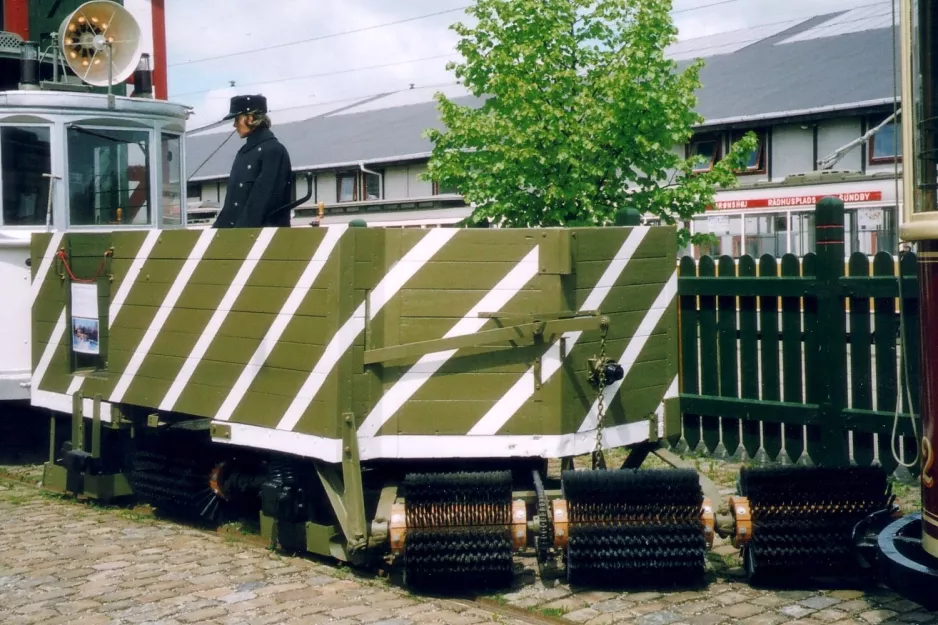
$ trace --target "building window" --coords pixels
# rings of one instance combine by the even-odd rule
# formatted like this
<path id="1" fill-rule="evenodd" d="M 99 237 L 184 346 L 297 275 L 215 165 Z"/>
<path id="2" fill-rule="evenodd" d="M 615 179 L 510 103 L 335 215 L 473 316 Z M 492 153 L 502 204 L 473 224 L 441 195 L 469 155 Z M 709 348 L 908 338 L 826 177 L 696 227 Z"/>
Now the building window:
<path id="1" fill-rule="evenodd" d="M 365 200 L 379 200 L 382 198 L 381 187 L 381 176 L 369 173 L 362 172 L 363 178 L 364 193 L 363 195 Z"/>
<path id="2" fill-rule="evenodd" d="M 762 174 L 766 173 L 766 143 L 767 131 L 763 129 L 750 129 L 757 136 L 758 144 L 757 149 L 750 153 L 744 169 L 738 171 L 737 173 L 741 175 L 756 174 Z M 750 130 L 741 130 L 733 132 L 730 142 L 734 144 L 743 138 Z"/>
<path id="3" fill-rule="evenodd" d="M 439 182 L 433 180 L 432 185 L 432 195 L 460 195 L 460 194 L 457 188 L 453 186 L 441 186 Z"/>
<path id="4" fill-rule="evenodd" d="M 23 127 L 5 126 L 0 129 L 0 196 L 2 200 L 2 224 L 8 226 L 24 226 L 45 224 L 48 205 L 50 181 L 44 174 L 51 174 L 50 128 L 46 127 Z"/>
<path id="5" fill-rule="evenodd" d="M 337 192 L 337 202 L 354 202 L 362 200 L 379 200 L 383 198 L 382 187 L 382 176 L 358 171 L 340 172 L 336 174 Z"/>
<path id="6" fill-rule="evenodd" d="M 869 151 L 869 164 L 891 163 L 895 161 L 897 154 L 900 161 L 902 157 L 901 124 L 897 124 L 893 121 L 885 125 L 875 134 L 871 137 Z M 871 128 L 878 126 L 884 120 L 882 118 L 872 121 Z"/>
<path id="7" fill-rule="evenodd" d="M 202 200 L 202 183 L 187 183 L 187 199 L 194 200 Z"/>
<path id="8" fill-rule="evenodd" d="M 721 153 L 721 149 L 720 140 L 716 137 L 708 137 L 694 140 L 689 145 L 687 151 L 687 156 L 688 160 L 692 159 L 703 162 L 696 162 L 693 166 L 693 171 L 697 173 L 702 173 L 711 171 L 716 162 L 720 161 Z"/>
<path id="9" fill-rule="evenodd" d="M 337 202 L 350 202 L 358 200 L 357 186 L 357 175 L 354 171 L 336 174 L 337 188 Z"/>

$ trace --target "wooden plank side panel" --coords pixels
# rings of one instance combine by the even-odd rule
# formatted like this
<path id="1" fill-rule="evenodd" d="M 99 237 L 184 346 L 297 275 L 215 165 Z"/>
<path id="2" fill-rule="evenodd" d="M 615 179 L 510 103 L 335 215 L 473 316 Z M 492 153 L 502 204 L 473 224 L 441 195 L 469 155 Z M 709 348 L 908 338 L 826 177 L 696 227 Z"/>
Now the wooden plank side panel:
<path id="1" fill-rule="evenodd" d="M 595 287 L 609 289 L 599 309 L 610 321 L 606 341 L 606 356 L 619 362 L 627 372 L 618 393 L 608 404 L 605 422 L 609 427 L 646 419 L 655 411 L 678 371 L 676 359 L 668 360 L 669 331 L 675 331 L 677 315 L 676 288 L 667 291 L 666 284 L 676 276 L 674 231 L 670 228 L 642 230 L 635 228 L 624 235 L 623 229 L 602 229 L 594 232 L 611 240 L 605 243 L 609 255 L 601 270 L 591 258 L 596 246 L 593 237 L 580 239 L 577 246 L 576 307 L 581 308 Z M 572 414 L 572 420 L 565 417 L 562 432 L 576 432 L 597 397 L 597 390 L 589 384 L 589 359 L 600 356 L 601 331 L 589 331 L 582 334 L 567 359 L 563 404 L 564 414 Z M 628 262 L 612 260 L 621 248 L 633 246 L 643 232 L 643 237 Z M 598 285 L 605 271 L 620 267 L 621 272 L 610 287 L 606 281 Z M 634 388 L 661 388 L 661 392 L 638 400 Z M 652 360 L 660 361 L 661 367 L 651 369 L 643 364 Z M 619 234 L 618 242 L 611 238 L 611 234 Z"/>
<path id="2" fill-rule="evenodd" d="M 580 268 L 585 264 L 597 261 L 607 264 L 618 252 L 626 238 L 635 235 L 637 228 L 629 227 L 620 227 L 616 228 L 574 228 L 574 236 L 578 240 L 577 251 L 577 272 L 580 273 Z M 672 270 L 676 263 L 676 228 L 671 226 L 657 226 L 655 227 L 645 227 L 645 233 L 641 244 L 632 256 L 632 260 L 638 260 L 662 258 L 671 262 Z"/>
<path id="3" fill-rule="evenodd" d="M 720 357 L 719 371 L 720 375 L 720 396 L 730 398 L 739 398 L 738 375 L 738 355 L 739 347 L 737 337 L 737 298 L 730 296 L 720 296 L 718 300 L 718 326 L 719 332 L 718 345 Z M 739 419 L 721 418 L 722 442 L 727 453 L 734 456 L 740 445 Z M 736 278 L 736 264 L 732 257 L 725 255 L 719 259 L 718 272 L 721 278 L 732 280 Z"/>
<path id="4" fill-rule="evenodd" d="M 336 359 L 330 357 L 330 346 L 352 317 L 356 309 L 364 303 L 368 293 L 361 286 L 355 283 L 356 249 L 363 243 L 374 245 L 374 236 L 366 233 L 366 229 L 352 228 L 339 242 L 322 269 L 313 286 L 332 284 L 324 301 L 328 316 L 317 320 L 331 334 L 324 347 L 311 346 L 309 353 L 302 356 L 309 359 L 309 368 L 294 380 L 281 376 L 276 378 L 257 376 L 249 389 L 277 383 L 280 392 L 289 397 L 291 402 L 299 397 L 304 386 L 316 368 L 323 372 L 324 377 L 312 401 L 308 405 L 292 430 L 299 433 L 330 437 L 340 436 L 342 414 L 352 409 L 353 373 L 352 364 L 355 350 L 359 350 L 357 358 L 361 362 L 360 350 L 364 349 L 364 336 L 362 332 L 350 337 L 349 345 L 343 349 L 336 342 Z M 282 339 L 269 352 L 271 359 L 283 360 L 291 349 Z M 286 415 L 286 409 L 276 411 L 271 418 L 272 428 Z M 243 407 L 239 406 L 233 415 L 242 414 Z M 294 317 L 287 328 L 300 318 Z M 306 298 L 317 296 L 311 293 Z"/>
<path id="5" fill-rule="evenodd" d="M 275 368 L 303 371 L 309 371 L 315 361 L 311 360 L 323 350 L 331 334 L 317 327 L 317 334 L 323 338 L 318 342 L 311 337 L 307 337 L 301 342 L 291 342 L 282 338 L 279 342 L 285 349 L 272 351 L 264 363 Z M 216 347 L 216 358 L 203 357 L 200 362 L 219 362 L 235 366 L 242 366 L 248 363 L 256 348 L 256 342 L 249 338 L 234 336 L 217 336 L 212 345 Z M 160 333 L 159 340 L 155 342 L 149 353 L 156 356 L 186 359 L 192 354 L 192 348 L 200 338 L 200 334 L 164 331 Z M 133 352 L 116 351 L 111 354 L 111 361 L 115 369 L 123 369 Z M 175 377 L 176 372 L 166 371 L 157 377 Z M 140 371 L 149 370 L 145 361 Z M 141 336 L 144 331 L 132 330 Z M 131 332 L 125 329 L 125 336 Z"/>
<path id="6" fill-rule="evenodd" d="M 761 358 L 760 362 L 761 378 L 761 398 L 766 401 L 781 401 L 781 393 L 779 323 L 779 298 L 773 295 L 763 295 L 759 297 L 761 340 Z M 763 448 L 771 461 L 777 461 L 782 449 L 782 423 L 762 423 Z M 761 257 L 759 263 L 759 275 L 769 278 L 774 277 L 780 273 L 776 260 L 773 256 L 766 254 Z"/>
<path id="7" fill-rule="evenodd" d="M 759 365 L 758 322 L 756 307 L 756 297 L 752 296 L 739 297 L 740 337 L 739 345 L 740 353 L 740 398 L 759 400 Z M 749 458 L 754 458 L 761 447 L 760 422 L 747 420 L 742 422 L 742 444 Z M 739 259 L 738 273 L 739 277 L 753 277 L 757 276 L 755 259 L 747 255 Z M 733 453 L 728 447 L 727 452 Z"/>
<path id="8" fill-rule="evenodd" d="M 679 328 L 680 302 L 676 295 L 670 306 L 670 310 L 666 311 L 661 327 L 666 342 L 665 355 L 667 370 L 667 385 L 665 389 L 665 394 L 670 390 L 673 396 L 667 399 L 662 395 L 664 418 L 664 430 L 663 435 L 671 446 L 678 444 L 681 438 L 682 426 L 679 397 L 680 355 L 680 332 Z"/>
<path id="9" fill-rule="evenodd" d="M 35 283 L 36 277 L 53 235 L 51 232 L 35 232 L 30 235 L 30 281 Z"/>
<path id="10" fill-rule="evenodd" d="M 222 337 L 226 339 L 240 339 L 253 342 L 246 350 L 245 362 L 250 355 L 267 333 L 277 315 L 273 313 L 235 312 L 231 311 L 219 329 L 210 351 Z M 322 317 L 296 315 L 286 328 L 280 340 L 290 343 L 324 344 L 333 333 L 322 324 Z M 194 334 L 204 327 L 215 311 L 207 309 L 182 309 L 180 315 L 173 315 L 168 318 L 162 331 L 167 333 Z M 111 332 L 124 334 L 122 341 L 137 341 L 149 324 L 145 323 L 146 315 L 142 315 L 150 307 L 124 306 L 121 315 L 121 322 Z M 318 296 L 318 290 L 313 290 L 312 297 Z M 223 351 L 229 350 L 230 346 L 224 346 Z M 230 356 L 224 356 L 222 360 L 229 360 Z"/>
<path id="11" fill-rule="evenodd" d="M 237 264 L 209 259 L 198 262 L 175 302 L 165 302 L 160 305 L 167 320 L 174 318 L 186 319 L 190 310 L 208 310 L 213 312 L 218 309 L 246 259 Z M 155 332 L 147 342 L 149 346 L 135 375 L 145 378 L 175 380 L 204 330 L 204 325 L 190 326 L 189 334 L 164 332 L 164 326 L 149 328 L 135 341 L 131 339 L 130 344 L 145 345 L 144 340 L 148 333 Z M 205 250 L 205 255 L 220 254 L 213 249 L 220 247 L 225 249 L 220 253 L 247 259 L 256 242 L 253 232 L 243 231 L 234 236 L 215 236 Z M 169 384 L 157 389 L 142 381 L 132 380 L 123 397 L 124 402 L 145 406 L 152 405 L 144 402 L 143 397 L 152 398 L 158 391 L 169 392 Z M 115 351 L 113 358 L 115 369 L 125 370 L 132 353 Z M 217 283 L 207 284 L 210 275 Z M 145 282 L 148 289 L 153 287 L 153 283 Z M 164 354 L 179 357 L 163 358 Z"/>
<path id="12" fill-rule="evenodd" d="M 71 352 L 69 343 L 70 335 L 66 327 L 66 331 L 58 342 L 52 344 L 53 353 L 47 369 L 43 377 L 38 383 L 38 390 L 60 393 L 65 393 L 72 381 L 72 367 L 70 361 Z M 51 344 L 41 343 L 36 345 L 42 354 Z M 37 383 L 34 378 L 33 383 Z"/>
<path id="13" fill-rule="evenodd" d="M 616 282 L 617 286 L 623 287 L 630 286 L 643 286 L 659 284 L 664 284 L 674 272 L 675 264 L 667 257 L 637 258 L 633 257 L 626 266 L 622 274 Z M 591 261 L 577 262 L 576 266 L 577 294 L 576 309 L 579 309 L 609 266 L 609 260 L 605 261 Z M 635 254 L 644 250 L 649 244 L 644 240 Z"/>
<path id="14" fill-rule="evenodd" d="M 699 338 L 699 316 L 696 296 L 684 295 L 679 297 L 680 320 L 680 367 L 680 393 L 695 395 L 699 393 L 699 377 L 700 367 L 698 350 Z M 683 436 L 688 446 L 692 450 L 697 448 L 701 439 L 700 429 L 701 425 L 701 416 L 691 413 L 685 413 L 682 408 L 682 424 Z M 697 269 L 693 258 L 686 256 L 681 259 L 679 271 L 681 277 L 696 277 Z"/>
<path id="15" fill-rule="evenodd" d="M 239 407 L 241 413 L 230 420 L 235 423 L 244 423 L 274 429 L 281 413 L 286 410 L 292 398 L 277 394 L 267 394 L 252 390 L 246 393 Z M 215 412 L 228 395 L 227 389 L 216 385 L 209 385 L 193 382 L 188 385 L 179 400 L 176 410 L 181 413 L 199 417 L 212 418 Z M 162 399 L 159 388 L 163 381 L 144 378 L 140 379 L 151 384 L 143 384 L 144 388 L 152 385 L 154 392 L 146 399 L 149 403 L 158 402 Z M 313 410 L 321 409 L 323 403 L 313 401 Z M 91 390 L 96 389 L 90 380 L 87 387 Z"/>
<path id="16" fill-rule="evenodd" d="M 865 297 L 853 297 L 849 299 L 851 395 L 853 409 L 873 410 L 872 359 L 872 339 L 870 319 L 870 299 Z M 852 431 L 854 460 L 858 466 L 871 466 L 875 459 L 875 442 L 873 433 Z M 870 265 L 867 255 L 861 252 L 854 252 L 849 259 L 849 276 L 870 276 Z"/>
<path id="17" fill-rule="evenodd" d="M 462 264 L 477 266 L 504 263 L 514 264 L 530 252 L 535 245 L 539 245 L 539 255 L 542 259 L 552 252 L 546 236 L 549 232 L 536 230 L 500 229 L 463 229 L 452 241 L 441 249 L 433 259 L 433 263 Z"/>
<path id="18" fill-rule="evenodd" d="M 466 231 L 459 234 L 425 265 L 377 317 L 372 325 L 383 334 L 383 343 L 373 346 L 381 347 L 440 339 L 447 335 L 509 275 L 515 271 L 541 239 L 517 231 L 510 236 L 482 231 Z M 439 425 L 433 420 L 442 397 L 448 397 L 453 404 L 476 403 L 488 397 L 490 406 L 509 389 L 530 366 L 543 347 L 534 347 L 529 340 L 515 345 L 500 343 L 442 353 L 434 370 L 417 364 L 420 354 L 405 361 L 384 363 L 370 367 L 377 377 L 375 404 L 385 393 L 389 397 L 379 435 L 392 435 L 404 432 L 430 433 Z M 531 273 L 527 280 L 510 284 L 502 294 L 508 298 L 500 307 L 487 307 L 480 311 L 500 315 L 494 319 L 480 319 L 480 332 L 531 321 L 517 315 L 553 311 L 553 307 L 545 299 L 544 289 L 559 280 L 559 276 Z M 465 434 L 485 412 L 468 413 L 460 408 L 447 427 Z M 498 240 L 505 246 L 497 261 L 473 254 L 482 254 Z M 430 273 L 439 281 L 429 284 L 425 278 Z M 537 273 L 539 264 L 529 268 Z M 362 418 L 369 418 L 371 408 Z M 539 255 L 548 251 L 541 247 Z M 414 408 L 418 405 L 433 409 Z"/>

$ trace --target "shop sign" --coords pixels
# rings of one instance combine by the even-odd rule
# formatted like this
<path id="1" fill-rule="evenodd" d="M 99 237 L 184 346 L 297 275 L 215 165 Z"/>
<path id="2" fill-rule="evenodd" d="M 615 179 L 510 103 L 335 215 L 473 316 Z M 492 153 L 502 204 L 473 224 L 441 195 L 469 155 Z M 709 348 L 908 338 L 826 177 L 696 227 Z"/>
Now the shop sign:
<path id="1" fill-rule="evenodd" d="M 814 206 L 823 198 L 831 196 L 836 197 L 847 203 L 882 201 L 882 191 L 866 191 L 864 192 L 852 192 L 846 193 L 780 197 L 770 198 L 746 199 L 728 200 L 715 202 L 715 210 L 749 209 L 758 208 Z"/>

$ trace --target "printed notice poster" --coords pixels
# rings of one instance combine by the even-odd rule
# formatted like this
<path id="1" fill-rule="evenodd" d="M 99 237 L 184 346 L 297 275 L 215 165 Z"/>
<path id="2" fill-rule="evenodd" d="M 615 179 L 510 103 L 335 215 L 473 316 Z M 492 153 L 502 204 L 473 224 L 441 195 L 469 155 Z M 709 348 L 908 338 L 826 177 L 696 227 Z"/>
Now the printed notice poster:
<path id="1" fill-rule="evenodd" d="M 99 354 L 99 326 L 98 303 L 98 290 L 96 284 L 73 284 L 71 285 L 72 347 L 74 352 L 89 354 Z"/>

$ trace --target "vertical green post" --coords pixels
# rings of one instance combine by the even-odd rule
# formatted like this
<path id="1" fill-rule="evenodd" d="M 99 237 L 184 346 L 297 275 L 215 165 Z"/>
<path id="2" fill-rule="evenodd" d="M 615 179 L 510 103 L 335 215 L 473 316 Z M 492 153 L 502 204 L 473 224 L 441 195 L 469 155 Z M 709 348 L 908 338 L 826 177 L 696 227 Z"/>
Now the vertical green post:
<path id="1" fill-rule="evenodd" d="M 73 395 L 72 418 L 72 448 L 75 450 L 84 450 L 84 432 L 83 409 L 83 395 L 80 390 Z"/>
<path id="2" fill-rule="evenodd" d="M 843 298 L 840 293 L 840 280 L 844 275 L 845 254 L 844 249 L 844 204 L 839 198 L 826 197 L 818 202 L 816 210 L 816 241 L 818 301 L 817 309 L 818 321 L 818 371 L 826 372 L 818 384 L 820 407 L 820 424 L 821 428 L 818 453 L 812 459 L 816 464 L 831 466 L 848 466 L 849 458 L 843 411 L 846 403 L 846 320 Z"/>
<path id="3" fill-rule="evenodd" d="M 49 464 L 55 464 L 56 448 L 55 444 L 57 435 L 56 430 L 56 414 L 54 411 L 50 411 L 50 432 L 49 455 Z"/>

